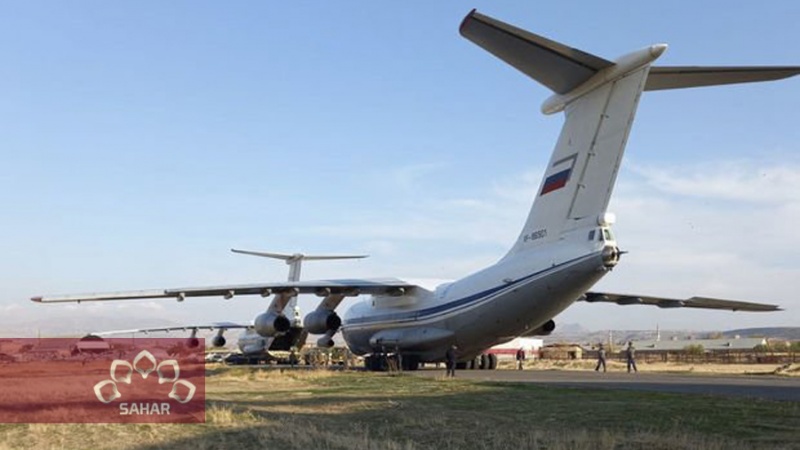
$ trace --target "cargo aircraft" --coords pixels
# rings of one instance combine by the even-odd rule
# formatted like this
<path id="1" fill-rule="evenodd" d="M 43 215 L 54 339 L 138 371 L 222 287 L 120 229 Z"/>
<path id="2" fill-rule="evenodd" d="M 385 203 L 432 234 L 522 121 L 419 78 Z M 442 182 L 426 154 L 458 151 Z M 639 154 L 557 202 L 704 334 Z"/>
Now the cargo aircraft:
<path id="1" fill-rule="evenodd" d="M 33 297 L 33 301 L 45 303 L 167 298 L 183 301 L 186 297 L 257 295 L 273 298 L 266 310 L 255 318 L 253 328 L 260 336 L 270 339 L 288 332 L 291 324 L 283 312 L 288 302 L 300 294 L 314 294 L 322 299 L 317 308 L 303 318 L 306 331 L 324 335 L 316 342 L 323 347 L 333 345 L 332 336 L 340 330 L 350 350 L 359 355 L 367 355 L 367 367 L 379 368 L 377 354 L 389 350 L 401 355 L 404 368 L 414 369 L 424 362 L 443 361 L 447 347 L 457 344 L 460 363 L 493 369 L 496 361 L 482 352 L 493 346 L 519 336 L 544 335 L 555 329 L 554 317 L 577 301 L 615 303 L 621 305 L 653 305 L 664 308 L 705 308 L 738 311 L 779 311 L 776 305 L 700 297 L 678 299 L 595 291 L 591 288 L 618 264 L 623 254 L 612 230 L 615 218 L 607 209 L 639 100 L 642 92 L 783 79 L 800 73 L 800 66 L 764 67 L 653 66 L 668 47 L 664 44 L 653 44 L 610 61 L 498 21 L 472 10 L 459 26 L 461 35 L 554 92 L 540 107 L 544 114 L 564 113 L 565 121 L 524 226 L 510 250 L 494 264 L 458 280 L 444 283 L 412 282 L 400 279 L 351 279 L 281 282 L 82 295 Z M 345 297 L 367 296 L 352 306 L 341 319 L 335 310 Z"/>
<path id="2" fill-rule="evenodd" d="M 308 333 L 300 322 L 300 312 L 296 302 L 296 297 L 292 297 L 293 305 L 288 305 L 295 315 L 286 331 L 270 336 L 262 336 L 255 331 L 253 323 L 219 322 L 201 324 L 93 332 L 83 339 L 94 339 L 106 336 L 179 332 L 191 332 L 184 345 L 193 348 L 197 347 L 200 342 L 196 335 L 200 330 L 214 331 L 215 335 L 211 338 L 210 343 L 213 347 L 224 347 L 227 341 L 223 334 L 230 329 L 243 330 L 237 340 L 237 346 L 240 352 L 229 360 L 236 363 L 257 364 L 277 359 L 272 352 L 280 351 L 287 352 L 301 349 L 305 344 Z M 230 249 L 234 253 L 281 260 L 289 266 L 287 282 L 299 282 L 303 261 L 309 261 L 360 259 L 368 257 L 368 255 L 308 255 L 301 253 L 285 254 L 270 252 Z"/>

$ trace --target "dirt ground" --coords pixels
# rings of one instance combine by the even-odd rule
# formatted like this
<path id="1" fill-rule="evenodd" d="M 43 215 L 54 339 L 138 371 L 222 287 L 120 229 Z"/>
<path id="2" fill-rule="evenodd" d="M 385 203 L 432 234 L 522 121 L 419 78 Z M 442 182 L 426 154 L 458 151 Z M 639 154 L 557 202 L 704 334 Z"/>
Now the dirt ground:
<path id="1" fill-rule="evenodd" d="M 694 373 L 705 373 L 739 375 L 761 375 L 765 374 L 800 377 L 800 364 L 781 365 L 773 364 L 728 364 L 655 362 L 650 362 L 637 361 L 637 368 L 642 372 Z M 596 364 L 595 360 L 529 360 L 524 363 L 525 369 L 540 370 L 593 370 Z M 614 360 L 607 360 L 608 371 L 626 371 L 626 363 Z M 502 361 L 498 364 L 500 369 L 512 369 L 516 367 L 514 361 Z"/>

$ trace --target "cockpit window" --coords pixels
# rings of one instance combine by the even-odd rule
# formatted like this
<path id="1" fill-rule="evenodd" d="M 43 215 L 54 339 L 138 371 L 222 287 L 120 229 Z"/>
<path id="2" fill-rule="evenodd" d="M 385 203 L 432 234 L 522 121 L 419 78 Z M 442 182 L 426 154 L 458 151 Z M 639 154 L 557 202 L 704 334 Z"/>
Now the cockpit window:
<path id="1" fill-rule="evenodd" d="M 595 234 L 595 230 L 591 230 L 588 235 L 588 240 L 593 242 Z"/>
<path id="2" fill-rule="evenodd" d="M 614 239 L 610 229 L 603 229 L 604 237 L 605 240 L 608 241 L 613 241 Z"/>

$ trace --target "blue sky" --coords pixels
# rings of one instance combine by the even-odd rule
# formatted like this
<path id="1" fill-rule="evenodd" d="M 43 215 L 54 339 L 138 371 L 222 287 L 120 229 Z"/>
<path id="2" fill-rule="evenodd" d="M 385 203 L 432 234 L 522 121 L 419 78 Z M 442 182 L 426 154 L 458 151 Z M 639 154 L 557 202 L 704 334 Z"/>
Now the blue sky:
<path id="1" fill-rule="evenodd" d="M 43 306 L 26 302 L 31 295 L 283 280 L 286 266 L 227 252 L 232 247 L 288 252 L 367 252 L 370 260 L 305 266 L 304 278 L 371 276 L 458 278 L 491 263 L 504 254 L 521 227 L 562 122 L 561 116 L 541 116 L 539 106 L 550 93 L 458 35 L 458 25 L 470 8 L 609 59 L 655 42 L 670 44 L 659 65 L 800 65 L 799 3 L 790 1 L 758 3 L 620 2 L 551 3 L 531 2 L 235 2 L 39 2 L 4 3 L 0 10 L 0 204 L 4 205 L 0 229 L 0 311 L 8 322 L 83 315 L 160 318 L 178 321 L 249 320 L 267 305 L 259 298 L 117 305 Z M 618 217 L 616 232 L 623 248 L 631 252 L 597 288 L 625 292 L 669 296 L 702 295 L 781 303 L 786 313 L 757 315 L 577 304 L 555 320 L 595 328 L 728 328 L 798 324 L 800 305 L 794 290 L 800 269 L 796 223 L 800 222 L 800 133 L 798 125 L 799 79 L 771 83 L 647 93 L 641 103 L 611 207 Z M 300 301 L 306 311 L 315 299 Z"/>

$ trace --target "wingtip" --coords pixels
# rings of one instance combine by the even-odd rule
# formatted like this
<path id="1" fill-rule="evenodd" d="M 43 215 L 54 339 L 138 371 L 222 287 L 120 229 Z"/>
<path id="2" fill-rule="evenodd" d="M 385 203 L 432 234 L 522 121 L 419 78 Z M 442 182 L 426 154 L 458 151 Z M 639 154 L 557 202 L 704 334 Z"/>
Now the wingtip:
<path id="1" fill-rule="evenodd" d="M 33 302 L 42 303 L 43 298 L 40 296 L 36 296 L 29 299 Z"/>
<path id="2" fill-rule="evenodd" d="M 459 26 L 459 34 L 464 35 L 464 29 L 467 23 L 474 15 L 477 11 L 477 9 L 473 8 L 464 18 Z"/>

